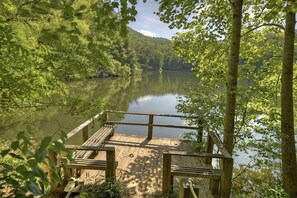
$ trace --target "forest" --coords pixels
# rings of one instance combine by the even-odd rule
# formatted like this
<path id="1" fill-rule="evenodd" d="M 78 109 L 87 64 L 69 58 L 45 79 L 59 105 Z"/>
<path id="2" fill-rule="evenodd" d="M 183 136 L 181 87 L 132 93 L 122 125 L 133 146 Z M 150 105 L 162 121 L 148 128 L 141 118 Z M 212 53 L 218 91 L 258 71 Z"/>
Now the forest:
<path id="1" fill-rule="evenodd" d="M 85 81 L 91 78 L 126 77 L 133 81 L 135 77 L 146 71 L 193 71 L 199 82 L 187 87 L 184 97 L 178 98 L 177 110 L 185 115 L 203 120 L 203 128 L 217 133 L 230 154 L 235 156 L 237 151 L 249 153 L 253 152 L 249 163 L 236 168 L 233 164 L 221 164 L 227 172 L 222 182 L 227 190 L 222 192 L 222 197 L 297 197 L 296 127 L 296 62 L 297 58 L 296 19 L 297 4 L 295 0 L 276 1 L 252 0 L 197 1 L 185 0 L 156 0 L 160 8 L 156 13 L 162 22 L 167 23 L 169 27 L 183 29 L 170 40 L 145 36 L 129 28 L 129 22 L 135 21 L 137 0 L 86 0 L 1 0 L 0 5 L 0 124 L 0 130 L 14 124 L 6 122 L 18 116 L 22 117 L 25 113 L 43 111 L 52 106 L 65 106 L 86 116 L 86 112 L 95 112 L 108 106 L 104 100 L 97 99 L 86 104 L 69 91 L 68 82 Z M 48 163 L 47 149 L 51 147 L 56 153 L 65 151 L 64 145 L 48 135 L 40 142 L 33 141 L 25 131 L 15 131 L 15 139 L 10 142 L 0 140 L 0 197 L 32 197 L 48 195 L 51 179 L 60 182 L 58 173 L 49 179 L 44 167 Z M 61 140 L 65 140 L 65 133 L 59 132 Z M 197 119 L 188 119 L 190 123 L 197 124 Z M 54 169 L 55 164 L 50 164 Z"/>
<path id="2" fill-rule="evenodd" d="M 184 63 L 183 59 L 176 56 L 173 51 L 172 46 L 172 41 L 162 38 L 154 38 L 142 35 L 142 34 L 129 28 L 131 48 L 135 50 L 137 58 L 141 68 L 145 71 L 160 71 L 164 70 L 175 71 L 191 71 L 191 65 L 188 63 Z"/>

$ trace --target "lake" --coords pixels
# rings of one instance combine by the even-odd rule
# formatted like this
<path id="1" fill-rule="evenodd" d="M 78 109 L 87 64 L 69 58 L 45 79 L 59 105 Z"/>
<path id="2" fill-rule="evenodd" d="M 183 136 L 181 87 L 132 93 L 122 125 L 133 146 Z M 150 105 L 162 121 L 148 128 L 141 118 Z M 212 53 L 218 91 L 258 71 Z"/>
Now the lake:
<path id="1" fill-rule="evenodd" d="M 107 103 L 108 108 L 122 111 L 150 113 L 173 114 L 181 114 L 176 111 L 177 97 L 182 97 L 186 94 L 184 88 L 190 83 L 198 83 L 198 79 L 194 77 L 194 74 L 190 72 L 164 72 L 162 73 L 156 72 L 144 73 L 143 75 L 130 78 L 117 78 L 95 79 L 79 82 L 73 82 L 69 84 L 71 95 L 77 96 L 83 101 L 92 101 L 95 103 Z M 67 133 L 82 123 L 96 113 L 101 110 L 95 106 L 86 104 L 83 108 L 73 112 L 71 109 L 62 107 L 51 107 L 42 112 L 30 112 L 21 120 L 30 126 L 34 132 L 33 136 L 38 139 L 54 134 L 58 131 L 62 130 Z M 154 127 L 153 136 L 157 137 L 180 138 L 181 134 L 190 131 L 184 129 L 162 128 Z M 143 135 L 147 136 L 147 127 L 135 126 L 129 126 L 121 125 L 116 128 L 116 133 L 121 133 Z M 155 117 L 154 123 L 162 124 L 185 125 L 184 121 L 177 118 L 159 117 Z M 119 118 L 126 121 L 139 122 L 148 122 L 148 116 L 138 116 L 129 115 Z M 16 125 L 8 128 L 1 133 L 13 138 L 11 135 L 23 128 Z M 248 163 L 248 155 L 243 153 L 237 153 L 240 155 L 235 159 L 235 163 Z M 81 133 L 70 141 L 73 143 L 81 144 Z M 93 132 L 97 129 L 94 126 Z"/>
<path id="2" fill-rule="evenodd" d="M 178 114 L 175 108 L 177 101 L 177 97 L 182 97 L 185 93 L 184 87 L 191 83 L 199 82 L 192 72 L 164 72 L 161 73 L 155 72 L 144 73 L 143 75 L 130 78 L 106 78 L 94 79 L 86 81 L 69 83 L 70 93 L 84 101 L 94 101 L 100 103 L 108 103 L 108 108 L 118 110 L 132 112 L 157 113 L 170 114 Z M 86 107 L 79 111 L 72 112 L 71 108 L 55 107 L 51 107 L 42 112 L 30 112 L 26 117 L 25 122 L 30 125 L 34 134 L 35 138 L 40 139 L 48 135 L 51 135 L 60 129 L 67 133 L 96 113 L 100 111 L 96 106 Z M 186 131 L 181 129 L 163 128 L 155 127 L 153 135 L 159 137 L 179 138 L 181 134 Z M 147 131 L 147 127 L 128 126 L 119 126 L 115 132 L 121 133 L 145 135 Z M 162 123 L 178 125 L 183 125 L 185 122 L 177 118 L 156 117 L 154 123 Z M 143 116 L 130 116 L 123 117 L 123 119 L 135 122 L 146 122 L 147 117 Z M 23 128 L 15 126 L 6 130 L 5 134 L 8 135 Z M 78 137 L 72 141 L 78 143 L 80 138 Z M 89 113 L 82 113 L 85 109 Z"/>

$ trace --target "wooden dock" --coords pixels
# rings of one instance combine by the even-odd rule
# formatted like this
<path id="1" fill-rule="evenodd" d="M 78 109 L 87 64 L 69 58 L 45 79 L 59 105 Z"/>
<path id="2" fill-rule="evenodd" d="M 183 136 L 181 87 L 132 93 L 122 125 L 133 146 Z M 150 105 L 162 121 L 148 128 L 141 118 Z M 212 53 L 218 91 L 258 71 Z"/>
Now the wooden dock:
<path id="1" fill-rule="evenodd" d="M 178 139 L 153 137 L 153 126 L 173 128 L 194 128 L 201 132 L 201 127 L 179 126 L 157 124 L 153 124 L 154 116 L 171 116 L 169 115 L 132 113 L 138 115 L 149 115 L 148 123 L 123 122 L 110 120 L 106 111 L 100 115 L 87 121 L 69 133 L 68 134 L 68 139 L 80 131 L 83 132 L 82 137 L 84 143 L 79 148 L 75 146 L 69 146 L 67 147 L 77 151 L 74 155 L 78 160 L 80 164 L 69 164 L 70 169 L 89 169 L 82 171 L 80 178 L 86 187 L 89 186 L 100 185 L 109 177 L 117 179 L 120 183 L 124 190 L 124 197 L 158 197 L 165 192 L 169 192 L 173 184 L 173 189 L 178 189 L 180 185 L 180 179 L 193 177 L 199 189 L 198 195 L 200 198 L 218 196 L 224 191 L 223 185 L 219 184 L 227 180 L 218 168 L 212 168 L 212 160 L 216 158 L 224 161 L 220 164 L 230 163 L 231 157 L 225 149 L 215 133 L 209 132 L 205 139 L 207 143 L 205 150 L 195 154 L 188 146 Z M 115 134 L 111 126 L 119 124 L 148 126 L 148 135 L 144 136 L 121 134 Z M 90 124 L 101 115 L 104 126 L 90 137 Z M 220 152 L 213 155 L 214 145 Z M 90 152 L 99 151 L 90 159 Z M 55 155 L 50 151 L 50 156 Z M 66 183 L 69 178 L 64 178 Z M 181 116 L 172 116 L 173 117 L 183 117 Z M 116 112 L 122 114 L 123 112 Z M 127 114 L 132 114 L 125 112 Z"/>
<path id="2" fill-rule="evenodd" d="M 116 134 L 105 142 L 105 146 L 113 146 L 116 150 L 116 159 L 119 163 L 116 172 L 117 178 L 122 184 L 127 191 L 126 197 L 158 197 L 162 192 L 162 169 L 163 165 L 162 152 L 168 150 L 189 151 L 179 140 L 166 138 L 154 138 L 148 141 L 147 137 L 132 135 Z M 82 178 L 86 183 L 86 185 L 91 185 L 97 182 L 97 180 L 104 181 L 104 171 L 88 170 L 83 173 Z M 203 165 L 201 159 L 190 157 L 184 158 L 176 157 L 173 163 L 182 166 L 190 166 L 194 167 Z M 210 193 L 205 183 L 201 181 L 201 192 L 200 197 L 210 197 Z M 105 157 L 104 153 L 99 153 L 96 158 L 104 161 Z M 177 186 L 179 181 L 177 180 L 173 183 Z"/>

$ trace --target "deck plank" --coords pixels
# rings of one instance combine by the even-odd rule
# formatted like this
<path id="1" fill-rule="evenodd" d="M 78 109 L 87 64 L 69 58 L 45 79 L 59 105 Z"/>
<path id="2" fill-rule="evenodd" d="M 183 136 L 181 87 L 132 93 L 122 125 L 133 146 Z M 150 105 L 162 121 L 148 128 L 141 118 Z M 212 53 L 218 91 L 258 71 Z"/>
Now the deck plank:
<path id="1" fill-rule="evenodd" d="M 120 134 L 116 134 L 103 144 L 109 147 L 115 147 L 116 157 L 116 161 L 118 161 L 118 165 L 116 173 L 117 177 L 127 189 L 129 193 L 125 197 L 156 197 L 156 195 L 160 194 L 162 186 L 162 152 L 166 150 L 178 150 L 189 151 L 189 148 L 181 144 L 180 140 L 174 139 L 153 137 L 150 141 L 143 136 Z M 173 162 L 175 164 L 182 166 L 201 166 L 204 161 L 195 158 L 175 156 Z M 104 181 L 104 171 L 90 170 L 86 170 L 82 176 L 82 180 L 88 179 L 89 183 L 87 184 L 91 184 L 90 180 L 94 182 L 98 180 Z M 200 197 L 211 197 L 208 193 L 207 189 L 200 189 Z M 99 152 L 95 159 L 104 160 L 106 159 L 104 152 Z M 202 179 L 198 181 L 202 188 L 206 188 Z M 176 178 L 174 183 L 177 187 L 178 185 L 179 178 Z"/>

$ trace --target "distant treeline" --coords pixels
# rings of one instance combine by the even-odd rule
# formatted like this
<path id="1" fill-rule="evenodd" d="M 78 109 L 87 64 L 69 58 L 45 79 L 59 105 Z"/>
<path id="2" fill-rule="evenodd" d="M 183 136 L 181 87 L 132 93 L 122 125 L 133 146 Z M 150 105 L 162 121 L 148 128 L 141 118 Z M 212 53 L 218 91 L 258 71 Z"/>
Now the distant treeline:
<path id="1" fill-rule="evenodd" d="M 163 38 L 155 38 L 146 36 L 142 34 L 131 29 L 129 29 L 129 41 L 132 49 L 135 50 L 137 58 L 141 68 L 146 71 L 154 71 L 171 70 L 175 71 L 184 70 L 188 71 L 191 70 L 191 64 L 184 63 L 182 59 L 176 57 L 173 51 L 172 47 L 172 43 L 170 40 Z"/>

